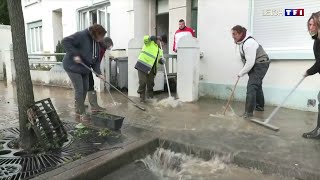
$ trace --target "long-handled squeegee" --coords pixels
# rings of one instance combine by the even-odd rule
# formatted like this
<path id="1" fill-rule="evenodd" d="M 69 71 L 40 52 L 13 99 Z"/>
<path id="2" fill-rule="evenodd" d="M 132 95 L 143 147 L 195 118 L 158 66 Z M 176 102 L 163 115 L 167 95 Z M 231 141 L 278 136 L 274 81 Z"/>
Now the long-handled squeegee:
<path id="1" fill-rule="evenodd" d="M 295 86 L 291 91 L 285 98 L 281 103 L 281 104 L 276 107 L 269 116 L 268 118 L 263 121 L 262 121 L 255 119 L 251 119 L 251 121 L 263 126 L 264 126 L 272 130 L 277 131 L 279 130 L 279 127 L 274 126 L 270 124 L 269 123 L 272 118 L 273 118 L 280 108 L 281 108 L 288 98 L 297 88 L 302 82 L 305 78 L 304 76 Z"/>

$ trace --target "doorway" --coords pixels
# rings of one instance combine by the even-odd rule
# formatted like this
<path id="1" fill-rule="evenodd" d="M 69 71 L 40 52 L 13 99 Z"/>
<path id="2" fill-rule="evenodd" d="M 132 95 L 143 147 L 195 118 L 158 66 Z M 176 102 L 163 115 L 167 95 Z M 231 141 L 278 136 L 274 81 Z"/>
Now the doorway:
<path id="1" fill-rule="evenodd" d="M 169 13 L 163 13 L 165 14 L 160 14 L 156 15 L 156 35 L 159 36 L 165 35 L 168 36 L 169 32 Z M 165 43 L 163 46 L 163 48 L 164 54 L 168 54 L 168 43 Z"/>

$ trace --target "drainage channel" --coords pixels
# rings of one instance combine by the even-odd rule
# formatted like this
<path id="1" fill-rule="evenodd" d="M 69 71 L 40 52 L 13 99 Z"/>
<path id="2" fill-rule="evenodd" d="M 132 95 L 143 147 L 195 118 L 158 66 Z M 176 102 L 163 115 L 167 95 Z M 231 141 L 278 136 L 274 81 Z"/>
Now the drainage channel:
<path id="1" fill-rule="evenodd" d="M 38 154 L 28 154 L 21 149 L 16 149 L 13 145 L 19 136 L 20 132 L 18 128 L 12 128 L 0 130 L 3 137 L 0 141 L 0 144 L 2 147 L 0 151 L 0 180 L 18 180 L 29 179 L 45 172 L 49 171 L 80 158 L 96 152 L 100 150 L 105 145 L 115 144 L 123 141 L 123 137 L 118 134 L 114 132 L 108 136 L 97 136 L 98 131 L 93 129 L 87 129 L 91 132 L 88 135 L 79 137 L 75 134 L 75 123 L 64 123 L 64 127 L 68 133 L 68 141 L 64 143 L 61 149 L 49 152 Z"/>
<path id="2" fill-rule="evenodd" d="M 116 180 L 120 179 L 133 180 L 137 179 L 144 180 L 177 180 L 175 179 L 184 180 L 225 180 L 236 179 L 257 180 L 255 179 L 264 180 L 295 180 L 291 177 L 287 177 L 277 174 L 263 174 L 261 170 L 243 168 L 233 164 L 233 158 L 231 154 L 218 153 L 213 151 L 210 152 L 196 147 L 192 147 L 182 144 L 172 143 L 168 141 L 163 145 L 160 144 L 153 153 L 146 154 L 141 158 L 135 160 L 128 164 L 126 164 L 116 170 L 99 179 L 102 180 Z"/>
<path id="3" fill-rule="evenodd" d="M 114 180 L 122 179 L 133 180 L 137 179 L 146 180 L 171 180 L 176 179 L 187 180 L 192 179 L 215 180 L 243 179 L 252 180 L 260 179 L 263 180 L 286 180 L 301 179 L 312 180 L 319 179 L 320 176 L 316 173 L 294 168 L 288 167 L 284 164 L 274 164 L 267 161 L 262 161 L 248 157 L 242 154 L 232 154 L 232 152 L 227 153 L 216 148 L 201 147 L 190 144 L 175 141 L 167 139 L 158 139 L 156 138 L 129 146 L 122 150 L 111 154 L 107 154 L 99 157 L 99 161 L 93 168 L 92 165 L 97 160 L 88 160 L 88 163 L 84 163 L 78 168 L 84 171 L 80 171 L 67 170 L 54 177 L 60 179 L 69 175 L 69 179 L 76 180 L 83 179 L 84 176 L 87 179 Z"/>

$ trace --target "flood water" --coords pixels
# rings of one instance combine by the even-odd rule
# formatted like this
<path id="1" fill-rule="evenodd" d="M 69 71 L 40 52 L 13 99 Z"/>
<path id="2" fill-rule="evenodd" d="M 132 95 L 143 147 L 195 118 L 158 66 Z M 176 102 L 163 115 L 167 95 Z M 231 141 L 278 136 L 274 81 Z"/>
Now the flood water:
<path id="1" fill-rule="evenodd" d="M 227 156 L 221 157 L 215 157 L 208 161 L 182 153 L 176 153 L 170 150 L 159 148 L 151 155 L 149 155 L 143 159 L 139 160 L 124 167 L 117 171 L 101 179 L 104 180 L 138 180 L 136 179 L 143 180 L 294 180 L 291 178 L 287 178 L 277 175 L 266 175 L 257 170 L 251 170 L 238 167 L 229 163 L 231 158 Z"/>

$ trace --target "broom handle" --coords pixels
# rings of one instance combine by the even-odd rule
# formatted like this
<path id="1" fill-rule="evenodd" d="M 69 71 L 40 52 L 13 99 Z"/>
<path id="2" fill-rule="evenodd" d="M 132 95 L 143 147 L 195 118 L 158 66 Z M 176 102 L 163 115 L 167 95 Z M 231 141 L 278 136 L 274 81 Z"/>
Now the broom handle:
<path id="1" fill-rule="evenodd" d="M 231 94 L 228 100 L 227 104 L 223 113 L 224 116 L 226 112 L 229 107 L 230 103 L 235 91 L 237 85 L 239 81 L 240 77 L 238 77 L 236 82 L 234 86 Z"/>
<path id="2" fill-rule="evenodd" d="M 167 84 L 166 82 L 167 86 L 169 97 L 171 97 L 171 92 L 168 79 L 166 67 L 166 65 L 164 62 L 163 67 L 164 65 L 164 69 L 166 80 Z M 160 47 L 163 52 L 163 50 L 162 45 L 160 41 Z M 162 58 L 164 58 L 163 53 L 162 54 Z"/>
<path id="3" fill-rule="evenodd" d="M 291 94 L 292 94 L 303 81 L 305 78 L 304 76 L 294 87 L 290 92 L 281 103 L 281 104 L 276 107 L 276 109 L 274 109 L 267 119 L 263 122 L 265 123 L 268 123 L 274 116 L 283 105 Z"/>

